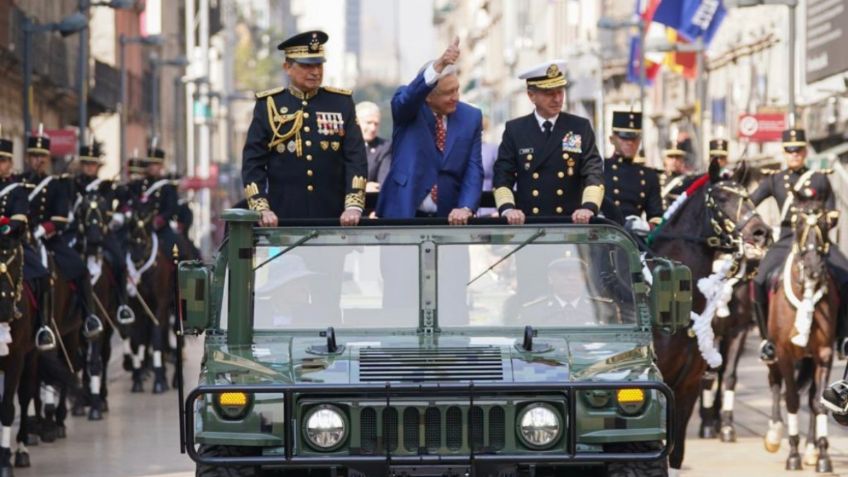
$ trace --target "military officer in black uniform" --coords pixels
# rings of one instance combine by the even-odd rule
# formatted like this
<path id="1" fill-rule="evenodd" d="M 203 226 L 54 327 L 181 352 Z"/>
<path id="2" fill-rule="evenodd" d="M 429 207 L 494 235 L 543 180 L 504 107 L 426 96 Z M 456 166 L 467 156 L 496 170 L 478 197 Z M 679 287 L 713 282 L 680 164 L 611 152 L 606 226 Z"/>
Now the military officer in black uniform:
<path id="1" fill-rule="evenodd" d="M 357 225 L 364 207 L 367 176 L 367 163 L 365 146 L 360 128 L 356 122 L 355 108 L 350 91 L 322 86 L 324 49 L 328 36 L 322 31 L 310 31 L 293 36 L 277 47 L 285 52 L 284 68 L 291 85 L 258 93 L 254 114 L 243 151 L 242 178 L 249 208 L 262 212 L 260 226 L 276 226 L 280 218 L 340 218 L 341 225 Z"/>
<path id="2" fill-rule="evenodd" d="M 663 204 L 663 209 L 667 209 L 692 183 L 698 176 L 687 172 L 687 158 L 689 146 L 688 140 L 682 141 L 670 141 L 667 146 L 663 151 L 664 171 L 660 176 L 660 193 Z"/>
<path id="3" fill-rule="evenodd" d="M 605 192 L 628 222 L 629 226 L 647 233 L 649 228 L 643 221 L 656 225 L 661 219 L 663 211 L 660 194 L 659 177 L 657 171 L 635 161 L 641 141 L 642 123 L 642 114 L 638 112 L 613 111 L 611 142 L 615 148 L 611 157 L 606 159 L 604 168 Z"/>
<path id="4" fill-rule="evenodd" d="M 523 224 L 526 216 L 570 216 L 575 223 L 586 223 L 598 213 L 604 195 L 603 174 L 603 162 L 597 150 L 594 132 L 588 119 L 562 112 L 566 82 L 562 62 L 553 61 L 541 64 L 523 73 L 520 78 L 526 80 L 528 97 L 536 108 L 532 113 L 507 122 L 494 166 L 493 187 L 496 204 L 500 215 L 507 218 L 510 224 Z"/>
<path id="5" fill-rule="evenodd" d="M 775 358 L 775 348 L 767 334 L 768 282 L 773 273 L 782 267 L 792 246 L 793 236 L 791 225 L 794 203 L 802 192 L 813 195 L 823 201 L 828 212 L 835 209 L 835 198 L 828 178 L 829 170 L 811 170 L 806 167 L 807 146 L 804 129 L 790 129 L 783 132 L 783 147 L 788 169 L 764 176 L 762 181 L 750 197 L 754 204 L 758 204 L 770 197 L 774 198 L 780 211 L 780 219 L 778 236 L 760 263 L 755 280 L 755 316 L 763 341 L 760 348 L 760 358 L 766 362 L 773 362 Z M 848 292 L 848 261 L 837 247 L 831 247 L 826 261 L 839 287 L 840 296 L 845 297 Z M 841 306 L 837 328 L 837 333 L 840 338 L 840 346 L 844 346 L 847 333 L 844 306 Z"/>
<path id="6" fill-rule="evenodd" d="M 720 138 L 710 140 L 709 145 L 709 150 L 708 154 L 709 158 L 709 162 L 716 161 L 723 172 L 724 172 L 728 165 L 729 151 L 728 141 Z"/>
<path id="7" fill-rule="evenodd" d="M 126 221 L 124 212 L 120 211 L 119 186 L 114 181 L 98 178 L 98 172 L 102 164 L 103 152 L 99 143 L 92 139 L 92 143 L 79 148 L 79 171 L 73 179 L 74 193 L 74 222 L 70 230 L 85 235 L 85 219 L 86 207 L 91 207 L 85 199 L 87 195 L 94 195 L 106 205 L 100 206 L 102 215 L 99 219 L 108 223 L 108 235 L 104 236 L 98 246 L 105 252 L 104 257 L 111 266 L 114 277 L 119 286 L 114 287 L 118 304 L 117 319 L 122 324 L 130 324 L 135 318 L 132 309 L 127 305 L 126 278 L 126 252 L 122 246 L 124 241 L 116 238 L 113 233 L 122 227 Z"/>
<path id="8" fill-rule="evenodd" d="M 52 253 L 58 273 L 63 278 L 73 283 L 82 299 L 77 302 L 84 314 L 84 332 L 90 337 L 102 332 L 102 322 L 92 311 L 92 289 L 87 269 L 79 254 L 72 249 L 62 234 L 68 226 L 70 211 L 70 184 L 68 175 L 49 175 L 47 172 L 50 155 L 49 150 L 50 140 L 40 132 L 28 139 L 27 162 L 30 170 L 22 176 L 22 182 L 28 191 L 31 236 L 35 241 L 37 250 L 41 244 Z"/>
<path id="9" fill-rule="evenodd" d="M 15 179 L 12 175 L 12 164 L 13 144 L 10 140 L 0 139 L 0 260 L 2 264 L 3 273 L 10 270 L 16 283 L 9 283 L 11 294 L 3 293 L 0 297 L 0 321 L 7 323 L 19 317 L 20 313 L 18 303 L 21 298 L 23 275 L 21 268 L 23 264 L 23 259 L 21 246 L 27 230 L 27 222 L 28 202 L 26 192 Z"/>

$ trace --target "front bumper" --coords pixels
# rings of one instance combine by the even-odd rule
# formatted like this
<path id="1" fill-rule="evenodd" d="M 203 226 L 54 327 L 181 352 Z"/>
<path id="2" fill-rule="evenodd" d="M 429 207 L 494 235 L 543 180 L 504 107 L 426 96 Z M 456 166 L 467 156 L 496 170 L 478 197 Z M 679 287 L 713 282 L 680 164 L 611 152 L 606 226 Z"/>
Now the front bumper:
<path id="1" fill-rule="evenodd" d="M 671 450 L 675 429 L 674 396 L 669 387 L 660 382 L 609 381 L 611 382 L 539 383 L 448 383 L 395 384 L 389 383 L 357 384 L 344 386 L 319 384 L 297 385 L 201 385 L 189 393 L 184 404 L 184 420 L 181 424 L 185 437 L 182 444 L 190 458 L 199 464 L 213 466 L 258 466 L 278 468 L 305 467 L 316 469 L 325 468 L 369 469 L 367 475 L 397 472 L 398 468 L 445 467 L 487 468 L 514 465 L 586 465 L 613 462 L 651 461 L 666 458 Z M 314 397 L 356 397 L 384 400 L 387 408 L 392 405 L 392 399 L 424 396 L 428 398 L 461 397 L 467 399 L 470 407 L 475 406 L 475 398 L 513 395 L 517 393 L 537 393 L 564 397 L 566 414 L 565 427 L 566 448 L 562 451 L 485 453 L 472 451 L 458 455 L 394 455 L 388 452 L 380 455 L 301 455 L 294 447 L 299 422 L 294 418 L 296 406 L 295 400 Z M 284 422 L 283 451 L 275 454 L 239 457 L 217 457 L 201 456 L 195 447 L 195 401 L 205 395 L 225 392 L 264 393 L 282 395 Z M 665 398 L 665 444 L 650 452 L 599 452 L 578 449 L 577 422 L 577 393 L 584 390 L 613 390 L 626 387 L 657 391 Z"/>

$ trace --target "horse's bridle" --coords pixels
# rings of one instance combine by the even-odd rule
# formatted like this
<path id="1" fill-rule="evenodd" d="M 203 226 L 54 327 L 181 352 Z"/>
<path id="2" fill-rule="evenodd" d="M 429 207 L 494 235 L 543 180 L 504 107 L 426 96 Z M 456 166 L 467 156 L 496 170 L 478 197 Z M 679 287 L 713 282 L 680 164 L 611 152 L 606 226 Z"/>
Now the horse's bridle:
<path id="1" fill-rule="evenodd" d="M 709 215 L 709 219 L 715 235 L 707 238 L 707 244 L 714 248 L 735 250 L 739 249 L 742 241 L 741 232 L 753 218 L 758 215 L 756 208 L 745 189 L 741 187 L 719 183 L 709 186 L 706 193 L 706 204 Z M 739 197 L 735 213 L 732 217 L 725 212 L 714 199 L 712 194 L 714 190 L 720 190 Z M 749 205 L 747 212 L 743 213 L 743 205 Z"/>
<path id="2" fill-rule="evenodd" d="M 148 230 L 149 224 L 152 218 L 137 217 L 133 217 L 130 219 L 135 221 L 130 228 L 130 247 L 136 244 L 145 246 L 143 251 L 147 251 L 148 246 L 152 247 L 151 236 L 153 232 Z M 137 267 L 139 265 L 132 257 L 130 253 L 130 258 Z M 142 257 L 141 264 L 146 260 Z M 139 230 L 143 233 L 138 233 Z M 147 255 L 146 253 L 142 255 Z"/>
<path id="3" fill-rule="evenodd" d="M 80 205 L 83 209 L 82 218 L 82 222 L 84 229 L 80 231 L 81 238 L 85 244 L 87 241 L 87 235 L 86 231 L 89 226 L 95 226 L 99 228 L 104 237 L 108 234 L 108 225 L 104 218 L 104 215 L 100 205 L 100 199 L 96 194 L 86 193 L 82 198 Z"/>
<path id="4" fill-rule="evenodd" d="M 830 242 L 822 228 L 820 221 L 824 214 L 823 210 L 816 212 L 800 212 L 793 217 L 798 218 L 803 217 L 804 225 L 800 236 L 793 244 L 792 251 L 797 254 L 809 251 L 815 251 L 822 255 L 829 253 Z M 815 233 L 816 244 L 807 244 L 810 238 L 811 233 Z"/>

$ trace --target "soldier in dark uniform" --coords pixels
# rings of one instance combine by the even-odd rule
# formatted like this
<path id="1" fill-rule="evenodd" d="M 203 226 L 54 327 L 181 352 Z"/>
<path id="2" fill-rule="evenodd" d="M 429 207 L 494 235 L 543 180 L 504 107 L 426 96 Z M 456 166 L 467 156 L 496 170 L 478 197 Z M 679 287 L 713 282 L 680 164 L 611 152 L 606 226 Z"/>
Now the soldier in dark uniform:
<path id="1" fill-rule="evenodd" d="M 526 80 L 529 99 L 536 106 L 533 113 L 507 122 L 494 166 L 493 187 L 496 204 L 500 215 L 507 218 L 510 224 L 523 224 L 526 216 L 571 216 L 574 223 L 586 223 L 598 213 L 604 195 L 603 174 L 603 162 L 597 150 L 594 131 L 587 119 L 562 112 L 566 81 L 562 63 L 547 62 L 523 73 L 520 78 Z"/>
<path id="2" fill-rule="evenodd" d="M 723 172 L 726 169 L 728 165 L 729 146 L 727 140 L 723 139 L 714 139 L 709 142 L 709 150 L 708 154 L 710 163 L 715 159 Z"/>
<path id="3" fill-rule="evenodd" d="M 693 174 L 688 173 L 686 168 L 689 144 L 688 140 L 669 142 L 663 153 L 665 171 L 660 176 L 660 183 L 661 189 L 660 193 L 663 204 L 663 209 L 667 209 L 692 183 L 697 177 Z"/>
<path id="4" fill-rule="evenodd" d="M 178 199 L 177 182 L 162 174 L 166 155 L 163 149 L 156 147 L 155 143 L 148 150 L 147 157 L 137 162 L 144 170 L 142 176 L 128 184 L 129 193 L 132 198 L 134 208 L 144 207 L 145 211 L 152 215 L 152 227 L 159 240 L 159 248 L 165 252 L 167 258 L 171 256 L 173 247 L 177 244 L 177 237 L 169 222 L 176 217 L 178 210 Z"/>
<path id="5" fill-rule="evenodd" d="M 112 234 L 124 225 L 126 219 L 121 207 L 118 184 L 110 180 L 100 179 L 97 174 L 101 166 L 103 153 L 99 143 L 93 142 L 89 145 L 81 146 L 79 152 L 79 171 L 73 179 L 75 208 L 74 213 L 74 223 L 71 228 L 71 232 L 85 233 L 83 221 L 85 209 L 88 205 L 85 200 L 86 194 L 95 194 L 106 204 L 102 219 L 108 222 L 109 235 L 103 237 L 99 245 L 105 253 L 104 257 L 112 267 L 113 275 L 118 286 L 114 286 L 118 305 L 117 314 L 117 321 L 125 325 L 131 323 L 135 318 L 132 309 L 127 305 L 126 278 L 126 263 L 125 258 L 126 252 L 122 246 L 124 241 L 118 239 Z"/>
<path id="6" fill-rule="evenodd" d="M 750 196 L 754 204 L 758 204 L 770 197 L 774 198 L 780 211 L 779 235 L 760 263 L 755 280 L 754 312 L 763 341 L 760 348 L 760 358 L 766 362 L 773 362 L 775 358 L 775 347 L 767 333 L 768 300 L 769 281 L 772 274 L 779 270 L 785 262 L 793 243 L 793 234 L 791 226 L 794 202 L 802 190 L 810 189 L 813 195 L 823 201 L 827 210 L 835 210 L 835 198 L 828 178 L 829 170 L 811 170 L 806 167 L 807 146 L 804 129 L 790 129 L 783 132 L 783 146 L 787 164 L 786 170 L 764 176 L 758 187 Z M 840 296 L 845 297 L 848 292 L 848 261 L 837 247 L 830 247 L 827 259 L 828 266 L 838 285 Z M 846 329 L 845 308 L 843 304 L 837 322 L 837 334 L 840 338 L 840 348 L 845 346 Z"/>
<path id="7" fill-rule="evenodd" d="M 13 144 L 10 140 L 0 139 L 0 259 L 4 270 L 11 269 L 16 283 L 11 284 L 13 292 L 10 297 L 4 293 L 0 301 L 0 321 L 7 323 L 20 316 L 18 305 L 23 277 L 21 270 L 13 268 L 22 265 L 23 257 L 19 256 L 23 239 L 26 237 L 28 204 L 27 196 L 25 191 L 12 175 L 12 164 Z"/>
<path id="8" fill-rule="evenodd" d="M 589 291 L 590 278 L 588 268 L 582 260 L 572 257 L 566 257 L 553 260 L 547 265 L 549 290 L 545 295 L 523 304 L 519 312 L 519 323 L 537 326 L 595 326 L 599 324 L 620 322 L 620 312 L 613 300 L 609 298 L 593 296 Z"/>
<path id="9" fill-rule="evenodd" d="M 642 113 L 637 112 L 613 111 L 611 142 L 615 148 L 611 157 L 606 159 L 604 167 L 605 192 L 624 217 L 632 230 L 649 231 L 649 227 L 644 221 L 656 225 L 661 221 L 663 210 L 660 194 L 659 177 L 656 170 L 639 163 L 635 159 L 639 150 L 642 128 Z"/>
<path id="10" fill-rule="evenodd" d="M 84 316 L 84 330 L 88 336 L 92 336 L 102 330 L 102 322 L 92 311 L 92 289 L 87 269 L 79 254 L 71 248 L 62 234 L 68 226 L 70 211 L 70 184 L 67 175 L 56 176 L 47 174 L 50 139 L 39 134 L 28 138 L 27 160 L 30 170 L 22 176 L 22 181 L 28 192 L 30 219 L 30 230 L 38 251 L 42 245 L 53 254 L 56 268 L 61 277 L 73 283 L 80 296 L 77 305 L 81 306 Z"/>
<path id="11" fill-rule="evenodd" d="M 319 30 L 293 36 L 278 46 L 286 55 L 284 69 L 291 83 L 288 88 L 281 87 L 259 93 L 243 152 L 242 175 L 248 207 L 263 213 L 259 226 L 276 226 L 279 218 L 340 218 L 341 225 L 357 225 L 364 207 L 367 170 L 366 151 L 360 128 L 356 122 L 355 108 L 350 91 L 322 86 L 324 49 L 328 36 Z"/>

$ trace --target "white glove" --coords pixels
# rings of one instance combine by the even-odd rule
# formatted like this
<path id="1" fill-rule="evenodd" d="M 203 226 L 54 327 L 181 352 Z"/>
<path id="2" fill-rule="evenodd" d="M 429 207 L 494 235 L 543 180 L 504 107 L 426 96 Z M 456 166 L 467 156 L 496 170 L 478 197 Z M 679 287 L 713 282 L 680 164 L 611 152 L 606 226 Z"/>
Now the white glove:
<path id="1" fill-rule="evenodd" d="M 46 231 L 42 225 L 39 225 L 35 230 L 32 236 L 36 239 L 40 239 L 46 235 Z"/>
<path id="2" fill-rule="evenodd" d="M 642 217 L 631 215 L 626 217 L 625 224 L 625 228 L 635 234 L 642 236 L 647 235 L 650 231 L 650 227 L 647 221 L 645 221 Z"/>
<path id="3" fill-rule="evenodd" d="M 115 212 L 113 215 L 109 225 L 110 230 L 115 231 L 121 228 L 126 222 L 126 218 L 124 214 L 120 212 Z"/>

